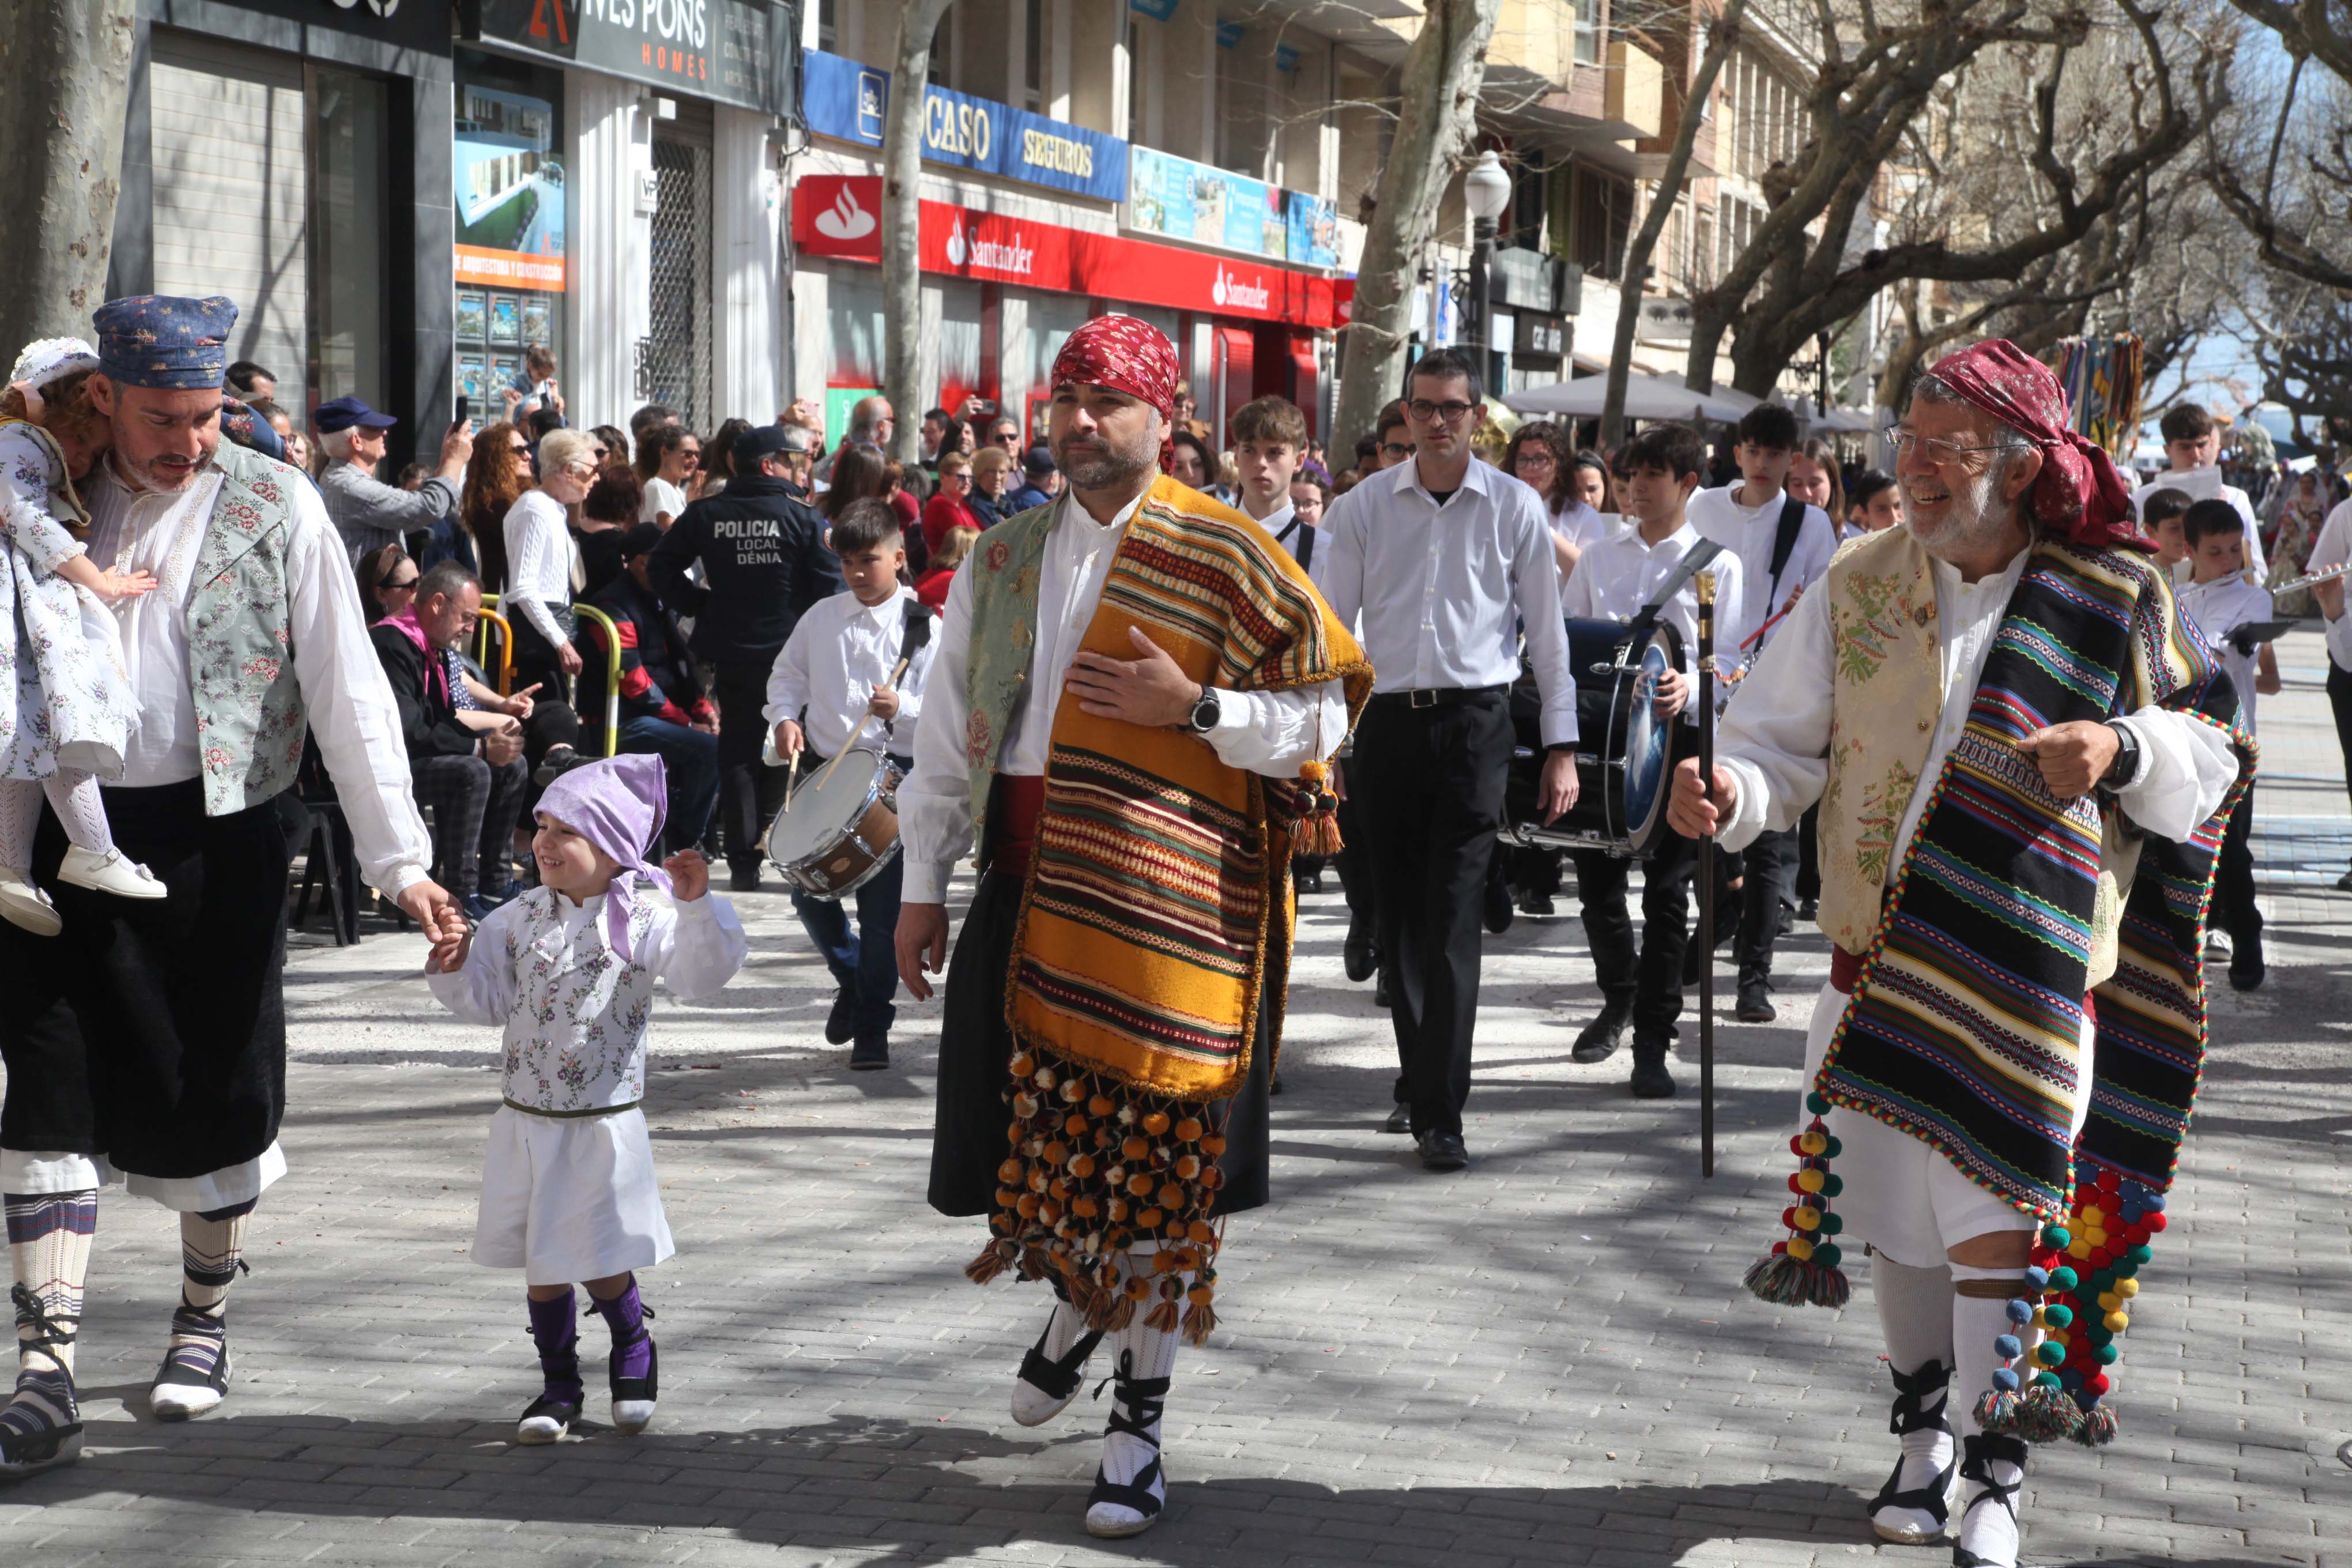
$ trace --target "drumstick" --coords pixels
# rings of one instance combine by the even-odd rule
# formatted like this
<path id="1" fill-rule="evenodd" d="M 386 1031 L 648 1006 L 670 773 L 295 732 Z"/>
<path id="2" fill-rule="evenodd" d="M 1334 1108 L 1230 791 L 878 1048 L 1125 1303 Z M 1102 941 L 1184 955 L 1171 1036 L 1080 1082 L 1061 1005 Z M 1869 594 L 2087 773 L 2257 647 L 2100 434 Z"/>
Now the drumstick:
<path id="1" fill-rule="evenodd" d="M 850 750 L 856 749 L 855 745 L 856 735 L 854 731 L 849 744 L 845 744 L 839 752 L 830 761 L 817 777 L 815 783 L 820 787 Z M 883 683 L 886 688 L 894 689 L 910 665 L 912 657 L 910 653 L 900 658 L 888 679 Z"/>
<path id="2" fill-rule="evenodd" d="M 1698 938 L 1701 949 L 1699 988 L 1700 1129 L 1703 1179 L 1714 1174 L 1714 1013 L 1715 839 L 1711 829 L 1699 839 L 1700 878 Z M 1697 576 L 1698 767 L 1703 787 L 1711 794 L 1715 735 L 1713 709 L 1715 573 L 1702 571 Z"/>
<path id="3" fill-rule="evenodd" d="M 783 801 L 782 813 L 787 815 L 791 807 L 793 793 L 796 784 L 797 773 L 802 750 L 796 749 L 788 760 L 788 771 L 787 792 Z"/>

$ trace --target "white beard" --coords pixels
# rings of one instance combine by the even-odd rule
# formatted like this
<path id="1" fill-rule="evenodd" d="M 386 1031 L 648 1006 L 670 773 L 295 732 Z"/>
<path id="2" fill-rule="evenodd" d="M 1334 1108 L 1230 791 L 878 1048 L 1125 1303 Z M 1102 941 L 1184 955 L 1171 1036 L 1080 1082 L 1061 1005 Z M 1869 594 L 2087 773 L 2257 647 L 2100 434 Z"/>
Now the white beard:
<path id="1" fill-rule="evenodd" d="M 1998 467 L 1989 467 L 1985 471 L 1968 476 L 1965 485 L 1951 487 L 1951 503 L 1942 521 L 1926 526 L 1914 511 L 1907 493 L 1898 491 L 1903 504 L 1904 523 L 1930 554 L 1945 561 L 1977 554 L 1990 544 L 2010 526 L 2011 519 L 1999 509 L 1997 491 Z"/>

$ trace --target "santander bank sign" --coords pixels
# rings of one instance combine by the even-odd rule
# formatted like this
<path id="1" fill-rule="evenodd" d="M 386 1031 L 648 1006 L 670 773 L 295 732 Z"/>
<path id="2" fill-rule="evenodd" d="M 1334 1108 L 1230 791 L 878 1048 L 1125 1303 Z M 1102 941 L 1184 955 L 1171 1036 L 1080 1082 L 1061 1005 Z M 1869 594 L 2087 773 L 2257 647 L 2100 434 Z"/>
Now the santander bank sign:
<path id="1" fill-rule="evenodd" d="M 1115 303 L 1144 304 L 1328 329 L 1337 324 L 1339 286 L 1328 277 L 1284 268 L 1236 265 L 1228 257 L 927 201 L 922 203 L 919 261 L 923 272 L 1080 294 Z M 879 265 L 881 258 L 881 179 L 871 175 L 810 174 L 794 185 L 792 211 L 793 243 L 803 254 Z"/>

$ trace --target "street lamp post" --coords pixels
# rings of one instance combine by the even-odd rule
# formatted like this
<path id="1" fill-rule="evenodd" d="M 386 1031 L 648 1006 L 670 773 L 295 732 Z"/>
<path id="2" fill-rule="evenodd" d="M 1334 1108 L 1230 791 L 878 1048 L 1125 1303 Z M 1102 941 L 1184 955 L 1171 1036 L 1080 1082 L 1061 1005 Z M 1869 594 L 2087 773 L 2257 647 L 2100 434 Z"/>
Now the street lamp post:
<path id="1" fill-rule="evenodd" d="M 1490 392 L 1496 388 L 1491 317 L 1491 266 L 1499 217 L 1507 208 L 1512 195 L 1512 182 L 1494 150 L 1484 151 L 1464 179 L 1464 197 L 1473 222 L 1473 245 L 1469 268 L 1471 330 L 1465 335 L 1475 345 L 1482 379 Z"/>

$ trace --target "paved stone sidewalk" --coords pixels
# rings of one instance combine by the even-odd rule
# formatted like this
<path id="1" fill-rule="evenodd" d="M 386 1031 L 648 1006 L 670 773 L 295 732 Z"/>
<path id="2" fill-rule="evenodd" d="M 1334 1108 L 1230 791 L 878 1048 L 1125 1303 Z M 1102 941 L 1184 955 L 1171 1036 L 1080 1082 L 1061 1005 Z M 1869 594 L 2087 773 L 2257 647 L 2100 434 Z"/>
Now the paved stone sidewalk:
<path id="1" fill-rule="evenodd" d="M 1596 1003 L 1574 918 L 1523 921 L 1490 943 L 1467 1174 L 1433 1178 L 1376 1127 L 1394 1065 L 1385 1024 L 1339 973 L 1340 900 L 1308 900 L 1275 1144 L 1277 1204 L 1234 1225 L 1213 1342 L 1181 1358 L 1169 1412 L 1170 1514 L 1131 1543 L 1094 1543 L 1081 1527 L 1102 1407 L 1085 1402 L 1035 1433 L 1005 1415 L 1010 1373 L 1042 1321 L 1041 1291 L 961 1279 L 981 1233 L 923 1206 L 937 1003 L 904 1010 L 894 1073 L 851 1075 L 818 1032 L 830 989 L 779 894 L 743 899 L 753 961 L 715 1007 L 662 1003 L 650 1106 L 678 1258 L 646 1278 L 663 1347 L 664 1397 L 652 1432 L 518 1450 L 507 1439 L 537 1380 L 517 1280 L 467 1262 L 480 1141 L 497 1090 L 492 1035 L 443 1018 L 425 994 L 414 937 L 298 952 L 291 967 L 290 1176 L 269 1194 L 232 1306 L 238 1381 L 222 1415 L 173 1428 L 144 1414 L 177 1263 L 168 1215 L 115 1196 L 105 1199 L 82 1354 L 92 1454 L 80 1467 L 0 1493 L 0 1563 L 186 1568 L 299 1561 L 370 1565 L 1052 1563 L 1355 1565 L 1944 1563 L 1944 1550 L 1880 1548 L 1859 1511 L 1892 1461 L 1866 1281 L 1844 1314 L 1768 1309 L 1740 1289 L 1741 1270 L 1776 1236 L 1805 1000 L 1827 964 L 1810 927 L 1785 962 L 1781 1024 L 1718 1029 L 1722 1144 L 1715 1180 L 1697 1175 L 1695 1018 L 1684 1018 L 1683 1099 L 1636 1106 L 1619 1063 L 1574 1067 L 1566 1047 Z M 2273 979 L 2250 997 L 2220 991 L 2204 1108 L 2122 1363 L 2116 1447 L 2044 1451 L 2032 1478 L 2032 1560 L 2352 1565 L 2352 1018 L 2346 1010 L 2352 897 L 2327 890 L 2315 856 L 2265 835 Z M 2338 775 L 2323 697 L 2301 682 L 2263 710 L 2275 770 Z M 2266 795 L 2264 818 L 2340 822 L 2344 792 L 2313 784 Z M 2316 639 L 2298 633 L 2285 663 L 2316 668 Z"/>

